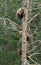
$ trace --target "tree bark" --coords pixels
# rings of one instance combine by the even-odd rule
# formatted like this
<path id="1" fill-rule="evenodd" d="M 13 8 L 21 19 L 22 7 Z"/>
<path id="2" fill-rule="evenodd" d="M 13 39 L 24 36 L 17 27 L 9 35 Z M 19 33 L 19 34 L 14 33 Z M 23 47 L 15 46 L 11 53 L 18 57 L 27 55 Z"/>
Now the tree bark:
<path id="1" fill-rule="evenodd" d="M 22 21 L 22 65 L 29 65 L 29 62 L 26 57 L 27 57 L 26 53 L 27 55 L 27 49 L 28 51 L 27 46 L 27 42 L 28 44 L 26 37 L 27 32 L 27 28 L 28 16 L 28 12 L 29 0 L 23 0 L 23 4 L 25 15 L 25 16 Z"/>

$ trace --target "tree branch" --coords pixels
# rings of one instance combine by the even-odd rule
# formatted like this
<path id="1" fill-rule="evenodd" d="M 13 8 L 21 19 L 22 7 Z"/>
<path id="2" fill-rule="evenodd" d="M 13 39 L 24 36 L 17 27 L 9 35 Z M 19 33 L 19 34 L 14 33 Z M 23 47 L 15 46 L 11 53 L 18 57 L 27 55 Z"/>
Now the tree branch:
<path id="1" fill-rule="evenodd" d="M 29 23 L 41 13 L 38 13 L 34 15 L 27 23 Z"/>
<path id="2" fill-rule="evenodd" d="M 19 31 L 21 28 L 21 26 L 20 26 L 13 21 L 7 18 L 1 17 L 0 18 L 0 19 L 4 19 L 2 20 L 6 22 L 7 19 L 11 25 L 12 23 L 12 26 L 16 25 L 15 26 Z"/>
<path id="3" fill-rule="evenodd" d="M 41 53 L 34 53 L 32 54 L 28 57 L 32 57 L 34 55 L 41 54 Z"/>
<path id="4" fill-rule="evenodd" d="M 40 63 L 38 63 L 30 57 L 28 58 L 33 62 L 38 65 Z"/>
<path id="5" fill-rule="evenodd" d="M 33 44 L 37 42 L 41 42 L 41 40 L 36 40 L 38 41 L 32 42 Z M 28 44 L 29 47 L 31 44 Z"/>
<path id="6" fill-rule="evenodd" d="M 17 29 L 21 29 L 21 26 L 20 26 L 13 21 L 7 18 L 4 19 L 7 20 L 11 23 L 9 24 L 15 25 Z"/>
<path id="7" fill-rule="evenodd" d="M 34 48 L 29 51 L 29 53 L 33 51 L 34 49 L 40 45 L 39 43 L 38 45 L 34 46 Z"/>

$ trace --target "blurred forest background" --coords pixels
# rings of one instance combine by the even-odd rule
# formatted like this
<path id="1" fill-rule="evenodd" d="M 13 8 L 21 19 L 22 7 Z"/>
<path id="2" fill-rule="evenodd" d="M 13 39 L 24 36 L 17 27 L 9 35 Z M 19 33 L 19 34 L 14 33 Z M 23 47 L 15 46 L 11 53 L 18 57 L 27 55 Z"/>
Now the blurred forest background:
<path id="1" fill-rule="evenodd" d="M 22 5 L 22 0 L 0 0 L 0 65 L 20 65 L 20 56 L 18 56 L 18 49 L 21 49 L 21 44 L 22 44 L 21 36 L 19 32 L 19 28 L 17 29 L 17 27 L 16 26 L 18 26 L 18 25 L 21 26 L 22 23 L 22 21 L 21 21 L 16 17 L 16 13 L 18 8 L 18 9 L 24 5 Z M 29 52 L 29 55 L 35 52 L 36 53 L 37 52 L 37 53 L 41 53 L 41 7 L 40 8 L 38 8 L 39 6 L 38 5 L 41 4 L 41 0 L 33 0 L 33 3 L 32 3 L 32 9 L 34 8 L 38 8 L 38 9 L 36 9 L 35 11 L 34 10 L 32 10 L 32 16 L 34 16 L 35 14 L 38 13 L 39 11 L 40 15 L 36 17 L 33 21 L 31 21 L 31 23 L 29 24 L 29 26 L 28 26 L 28 31 L 30 34 L 31 35 L 31 40 L 27 43 L 30 44 L 28 45 L 29 50 L 31 50 L 34 46 L 37 46 L 35 47 L 36 48 L 31 51 L 31 52 Z M 37 63 L 39 63 L 41 65 L 41 54 L 36 55 L 32 56 L 32 59 L 33 59 L 38 62 Z M 30 61 L 30 63 L 34 63 L 31 60 L 29 60 Z M 36 2 L 35 4 L 34 2 Z M 15 25 L 17 25 L 15 26 Z M 29 46 L 29 45 L 31 45 Z M 37 4 L 36 4 L 37 3 Z M 14 22 L 15 22 L 15 23 Z"/>

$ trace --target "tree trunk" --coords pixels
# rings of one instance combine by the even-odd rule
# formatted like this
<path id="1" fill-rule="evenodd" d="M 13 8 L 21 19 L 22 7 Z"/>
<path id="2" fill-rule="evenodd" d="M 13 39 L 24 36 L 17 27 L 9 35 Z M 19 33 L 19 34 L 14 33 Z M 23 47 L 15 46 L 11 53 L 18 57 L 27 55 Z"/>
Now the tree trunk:
<path id="1" fill-rule="evenodd" d="M 22 21 L 22 65 L 29 65 L 29 62 L 26 57 L 28 56 L 26 55 L 27 53 L 27 43 L 28 43 L 26 38 L 27 30 L 27 26 L 28 16 L 28 12 L 29 0 L 23 0 L 23 4 L 25 15 L 25 16 Z"/>

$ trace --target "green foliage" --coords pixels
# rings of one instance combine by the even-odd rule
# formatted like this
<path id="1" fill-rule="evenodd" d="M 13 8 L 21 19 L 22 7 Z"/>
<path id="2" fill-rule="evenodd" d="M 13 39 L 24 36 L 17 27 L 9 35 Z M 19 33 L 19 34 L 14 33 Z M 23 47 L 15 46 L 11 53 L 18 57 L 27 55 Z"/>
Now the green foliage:
<path id="1" fill-rule="evenodd" d="M 9 0 L 5 0 L 3 1 L 4 0 L 0 1 L 0 16 L 3 16 L 8 18 L 16 22 L 17 23 L 21 24 L 19 23 L 21 23 L 19 19 L 17 19 L 16 15 L 17 9 L 19 9 L 22 5 L 22 1 L 20 0 L 11 0 L 13 1 Z M 18 21 L 19 22 L 17 22 L 17 21 Z"/>
<path id="2" fill-rule="evenodd" d="M 5 65 L 9 64 L 7 65 L 13 64 L 11 65 L 15 64 L 15 65 L 19 63 L 20 63 L 18 53 L 17 55 L 18 51 L 17 53 L 18 49 L 18 42 L 20 47 L 20 43 L 18 41 L 20 38 L 20 34 L 18 32 L 11 30 L 6 31 L 3 25 L 0 25 L 0 63 L 1 65 Z M 5 33 L 7 34 L 4 34 Z"/>
<path id="3" fill-rule="evenodd" d="M 20 32 L 14 31 L 11 29 L 7 30 L 7 29 L 9 25 L 8 25 L 4 27 L 5 26 L 0 24 L 0 65 L 20 65 L 20 58 L 17 53 L 18 53 L 18 49 L 22 48 L 21 47 L 21 38 L 20 40 L 21 37 L 19 33 Z M 19 20 L 16 16 L 17 8 L 18 10 L 21 6 L 22 8 L 22 0 L 0 0 L 0 17 L 4 17 L 8 18 L 12 20 L 18 24 L 21 25 L 22 21 Z M 33 39 L 35 39 L 33 41 L 41 40 L 41 20 L 40 16 L 36 18 L 35 17 L 34 21 L 31 21 L 30 25 L 31 33 L 33 33 L 37 26 L 37 32 L 39 33 L 34 32 L 36 33 L 33 35 Z M 32 58 L 41 64 L 41 55 L 35 55 L 37 56 L 33 56 Z M 41 9 L 39 9 L 35 11 L 32 11 L 33 16 L 34 15 L 39 12 L 41 12 Z M 37 51 L 38 52 L 38 51 L 41 52 L 41 46 L 40 48 L 41 44 L 37 49 L 37 50 L 36 49 L 33 51 Z M 35 8 L 36 7 L 37 9 L 37 5 L 34 5 L 31 7 Z M 32 45 L 31 45 L 29 49 L 32 49 Z M 41 0 L 36 0 L 39 2 L 41 2 Z M 32 63 L 33 63 L 31 60 L 29 61 Z M 0 19 L 0 21 L 1 21 L 1 20 Z M 37 44 L 38 44 L 38 43 L 37 42 Z M 34 45 L 35 45 L 35 44 L 34 43 Z M 37 57 L 37 58 L 36 59 L 36 57 Z"/>

